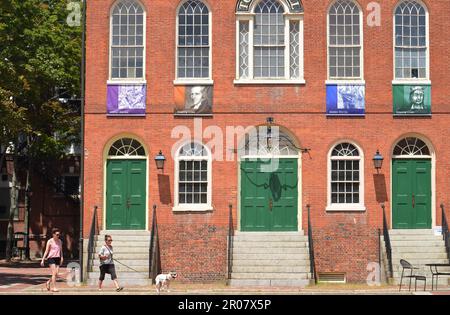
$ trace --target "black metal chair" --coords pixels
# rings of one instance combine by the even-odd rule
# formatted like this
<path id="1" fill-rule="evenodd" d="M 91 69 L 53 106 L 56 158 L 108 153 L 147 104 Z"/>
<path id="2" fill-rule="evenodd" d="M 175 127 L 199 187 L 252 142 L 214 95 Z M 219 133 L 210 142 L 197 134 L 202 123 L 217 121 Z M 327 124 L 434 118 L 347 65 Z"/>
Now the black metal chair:
<path id="1" fill-rule="evenodd" d="M 424 276 L 415 274 L 415 270 L 417 270 L 420 268 L 414 266 L 405 260 L 401 258 L 400 263 L 402 267 L 402 272 L 400 284 L 399 291 L 401 291 L 403 278 L 408 278 L 410 279 L 409 284 L 409 292 L 411 289 L 412 280 L 414 277 L 415 281 L 415 291 L 417 291 L 417 281 L 424 281 L 424 291 L 426 291 L 426 277 Z M 410 270 L 410 275 L 404 275 L 405 270 Z"/>

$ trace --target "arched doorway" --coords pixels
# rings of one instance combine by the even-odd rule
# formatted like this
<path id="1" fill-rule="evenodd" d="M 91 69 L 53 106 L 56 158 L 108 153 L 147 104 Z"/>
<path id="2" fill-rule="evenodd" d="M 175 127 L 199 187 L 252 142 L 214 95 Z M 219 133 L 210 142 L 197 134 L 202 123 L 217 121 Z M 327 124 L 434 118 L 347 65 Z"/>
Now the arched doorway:
<path id="1" fill-rule="evenodd" d="M 299 195 L 300 187 L 299 172 L 300 166 L 299 151 L 297 146 L 289 134 L 277 127 L 270 127 L 263 126 L 253 129 L 245 135 L 245 143 L 240 153 L 240 231 L 256 232 L 285 231 L 299 231 Z"/>
<path id="2" fill-rule="evenodd" d="M 409 136 L 401 139 L 397 142 L 393 150 L 392 167 L 392 227 L 395 229 L 431 229 L 432 225 L 432 177 L 433 173 L 432 160 L 433 158 L 431 149 L 424 141 L 417 137 Z"/>
<path id="3" fill-rule="evenodd" d="M 108 230 L 144 230 L 146 227 L 146 219 L 147 155 L 142 143 L 130 137 L 125 137 L 114 141 L 109 148 L 106 163 L 106 199 L 105 228 Z"/>

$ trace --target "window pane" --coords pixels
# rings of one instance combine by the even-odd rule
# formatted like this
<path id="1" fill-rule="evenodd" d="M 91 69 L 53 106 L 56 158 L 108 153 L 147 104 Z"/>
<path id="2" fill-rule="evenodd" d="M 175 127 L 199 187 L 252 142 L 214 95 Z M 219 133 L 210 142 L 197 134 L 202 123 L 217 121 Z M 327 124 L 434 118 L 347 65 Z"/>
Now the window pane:
<path id="1" fill-rule="evenodd" d="M 417 1 L 403 1 L 398 7 L 395 14 L 395 49 L 396 53 L 395 72 L 396 78 L 426 78 L 426 57 L 424 57 L 425 61 L 420 65 L 422 63 L 418 54 L 423 53 L 425 56 L 427 51 L 426 42 L 426 14 L 424 8 Z"/>
<path id="2" fill-rule="evenodd" d="M 262 0 L 255 9 L 254 32 L 253 36 L 254 46 L 254 76 L 257 78 L 278 78 L 285 77 L 285 68 L 284 63 L 285 59 L 284 26 L 285 21 L 283 14 L 284 12 L 283 7 L 278 1 L 272 0 Z M 296 36 L 294 27 L 293 36 Z"/>
<path id="3" fill-rule="evenodd" d="M 179 78 L 202 78 L 209 77 L 209 47 L 207 47 L 209 44 L 209 12 L 207 8 L 201 1 L 195 0 L 189 0 L 179 9 L 178 16 L 179 31 L 178 36 L 178 57 L 183 56 L 188 57 L 184 63 L 179 63 L 177 71 Z"/>

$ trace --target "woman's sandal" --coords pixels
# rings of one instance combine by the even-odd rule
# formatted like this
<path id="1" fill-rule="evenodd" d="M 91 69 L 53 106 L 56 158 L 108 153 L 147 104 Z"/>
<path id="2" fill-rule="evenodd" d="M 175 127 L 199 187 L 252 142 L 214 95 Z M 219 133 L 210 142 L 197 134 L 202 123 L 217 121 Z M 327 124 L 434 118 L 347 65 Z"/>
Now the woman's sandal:
<path id="1" fill-rule="evenodd" d="M 47 292 L 48 291 L 50 291 L 50 284 L 47 280 L 46 285 Z"/>
<path id="2" fill-rule="evenodd" d="M 122 287 L 120 287 L 115 290 L 118 292 L 119 292 L 123 290 L 125 288 Z"/>

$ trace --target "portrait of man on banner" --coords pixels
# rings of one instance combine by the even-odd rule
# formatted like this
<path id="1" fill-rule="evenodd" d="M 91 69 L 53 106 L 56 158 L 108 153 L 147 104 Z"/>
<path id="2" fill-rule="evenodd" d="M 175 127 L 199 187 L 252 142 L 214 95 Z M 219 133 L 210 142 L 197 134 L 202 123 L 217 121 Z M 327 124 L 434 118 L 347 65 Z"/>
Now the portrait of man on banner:
<path id="1" fill-rule="evenodd" d="M 176 102 L 177 106 L 175 111 L 176 115 L 212 115 L 212 86 L 187 86 L 185 87 L 179 87 L 176 91 Z"/>
<path id="2" fill-rule="evenodd" d="M 424 85 L 415 86 L 405 85 L 393 86 L 394 94 L 394 114 L 401 115 L 431 115 L 431 87 Z"/>

